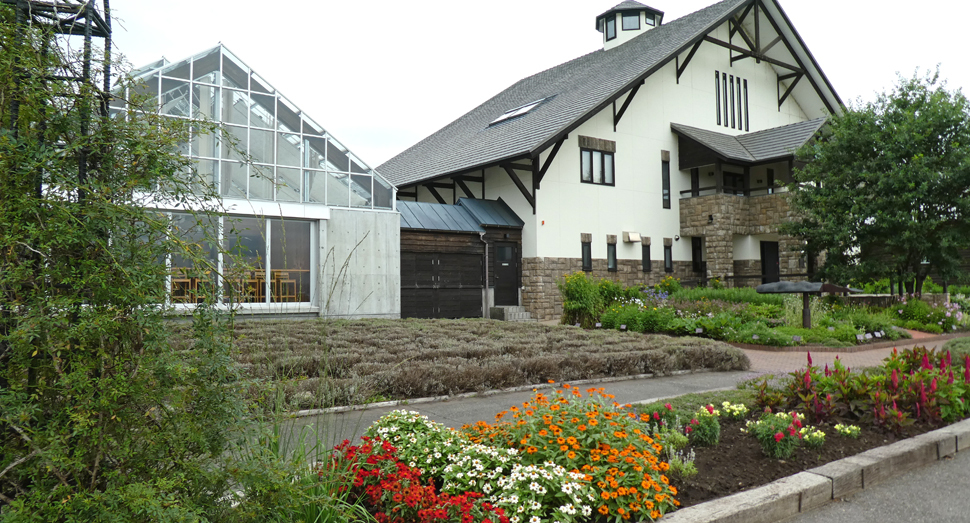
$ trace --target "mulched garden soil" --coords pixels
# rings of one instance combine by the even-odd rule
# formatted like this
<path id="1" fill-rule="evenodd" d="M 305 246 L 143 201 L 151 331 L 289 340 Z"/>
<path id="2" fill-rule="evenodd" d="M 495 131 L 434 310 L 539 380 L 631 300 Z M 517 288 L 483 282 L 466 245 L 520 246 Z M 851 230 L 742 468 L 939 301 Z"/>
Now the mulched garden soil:
<path id="1" fill-rule="evenodd" d="M 878 447 L 930 431 L 937 427 L 922 426 L 910 426 L 906 432 L 898 436 L 863 427 L 859 438 L 853 439 L 839 435 L 830 425 L 817 425 L 826 435 L 826 441 L 820 449 L 798 448 L 790 459 L 782 460 L 770 458 L 764 454 L 758 441 L 753 435 L 740 432 L 746 421 L 734 421 L 722 419 L 720 443 L 714 447 L 694 447 L 696 467 L 699 473 L 692 478 L 673 482 L 678 488 L 677 499 L 686 507 L 770 483 L 776 480 Z"/>

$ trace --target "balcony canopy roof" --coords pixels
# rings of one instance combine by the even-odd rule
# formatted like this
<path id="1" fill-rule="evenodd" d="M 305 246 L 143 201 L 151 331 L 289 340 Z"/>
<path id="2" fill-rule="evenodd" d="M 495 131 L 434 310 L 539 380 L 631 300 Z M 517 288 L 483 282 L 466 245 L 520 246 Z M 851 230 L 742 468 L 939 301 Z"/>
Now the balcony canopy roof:
<path id="1" fill-rule="evenodd" d="M 683 169 L 712 164 L 715 159 L 743 165 L 765 164 L 793 157 L 795 152 L 814 136 L 826 121 L 824 117 L 756 132 L 735 136 L 675 123 L 671 123 L 671 130 L 680 137 L 680 168 Z"/>

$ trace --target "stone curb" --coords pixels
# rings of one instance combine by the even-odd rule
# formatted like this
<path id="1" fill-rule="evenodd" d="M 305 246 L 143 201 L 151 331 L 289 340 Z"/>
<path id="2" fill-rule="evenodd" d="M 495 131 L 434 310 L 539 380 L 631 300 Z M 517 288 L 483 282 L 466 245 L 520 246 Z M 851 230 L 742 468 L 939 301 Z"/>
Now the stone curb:
<path id="1" fill-rule="evenodd" d="M 970 451 L 970 418 L 937 430 L 871 450 L 784 478 L 760 487 L 679 510 L 663 518 L 667 523 L 770 523 L 779 521 L 813 509 L 914 469 L 960 452 Z"/>
<path id="2" fill-rule="evenodd" d="M 555 388 L 557 384 L 542 383 L 481 392 L 476 392 L 401 400 L 371 403 L 367 404 L 335 407 L 320 409 L 301 410 L 289 413 L 289 416 L 295 418 L 313 416 L 323 414 L 362 411 L 379 408 L 414 405 L 480 397 L 486 397 L 501 394 L 528 391 L 536 389 L 550 389 Z M 714 372 L 714 369 L 679 370 L 660 375 L 652 374 L 644 374 L 628 376 L 620 376 L 582 380 L 571 380 L 567 383 L 574 386 L 608 383 L 631 380 Z M 637 404 L 653 402 L 653 400 L 645 402 L 636 402 Z"/>

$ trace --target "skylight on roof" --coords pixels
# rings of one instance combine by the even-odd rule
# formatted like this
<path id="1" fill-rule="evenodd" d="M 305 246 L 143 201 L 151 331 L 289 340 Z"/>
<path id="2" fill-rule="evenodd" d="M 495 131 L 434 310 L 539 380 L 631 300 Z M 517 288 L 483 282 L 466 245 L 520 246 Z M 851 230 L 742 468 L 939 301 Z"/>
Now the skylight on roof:
<path id="1" fill-rule="evenodd" d="M 492 125 L 511 119 L 527 114 L 538 106 L 543 102 L 549 98 L 546 97 L 516 108 L 508 110 L 489 124 Z"/>

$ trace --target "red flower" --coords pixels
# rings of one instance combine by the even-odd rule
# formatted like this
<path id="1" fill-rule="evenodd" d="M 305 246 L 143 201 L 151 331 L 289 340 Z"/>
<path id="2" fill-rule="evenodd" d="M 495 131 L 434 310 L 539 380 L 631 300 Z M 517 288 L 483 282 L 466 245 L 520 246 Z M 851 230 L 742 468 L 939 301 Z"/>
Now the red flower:
<path id="1" fill-rule="evenodd" d="M 715 409 L 714 408 L 712 405 L 708 405 L 705 407 L 709 413 L 713 415 Z"/>
<path id="2" fill-rule="evenodd" d="M 660 416 L 659 412 L 655 412 L 654 411 L 653 416 L 655 420 L 660 420 Z"/>
<path id="3" fill-rule="evenodd" d="M 784 437 L 783 433 L 779 432 L 777 433 L 776 433 L 774 437 L 776 442 L 780 442 Z"/>
<path id="4" fill-rule="evenodd" d="M 667 410 L 672 411 L 673 409 L 670 403 L 665 403 L 664 406 Z M 968 357 L 968 361 L 970 361 L 970 357 Z M 969 363 L 968 365 L 970 365 Z"/>

